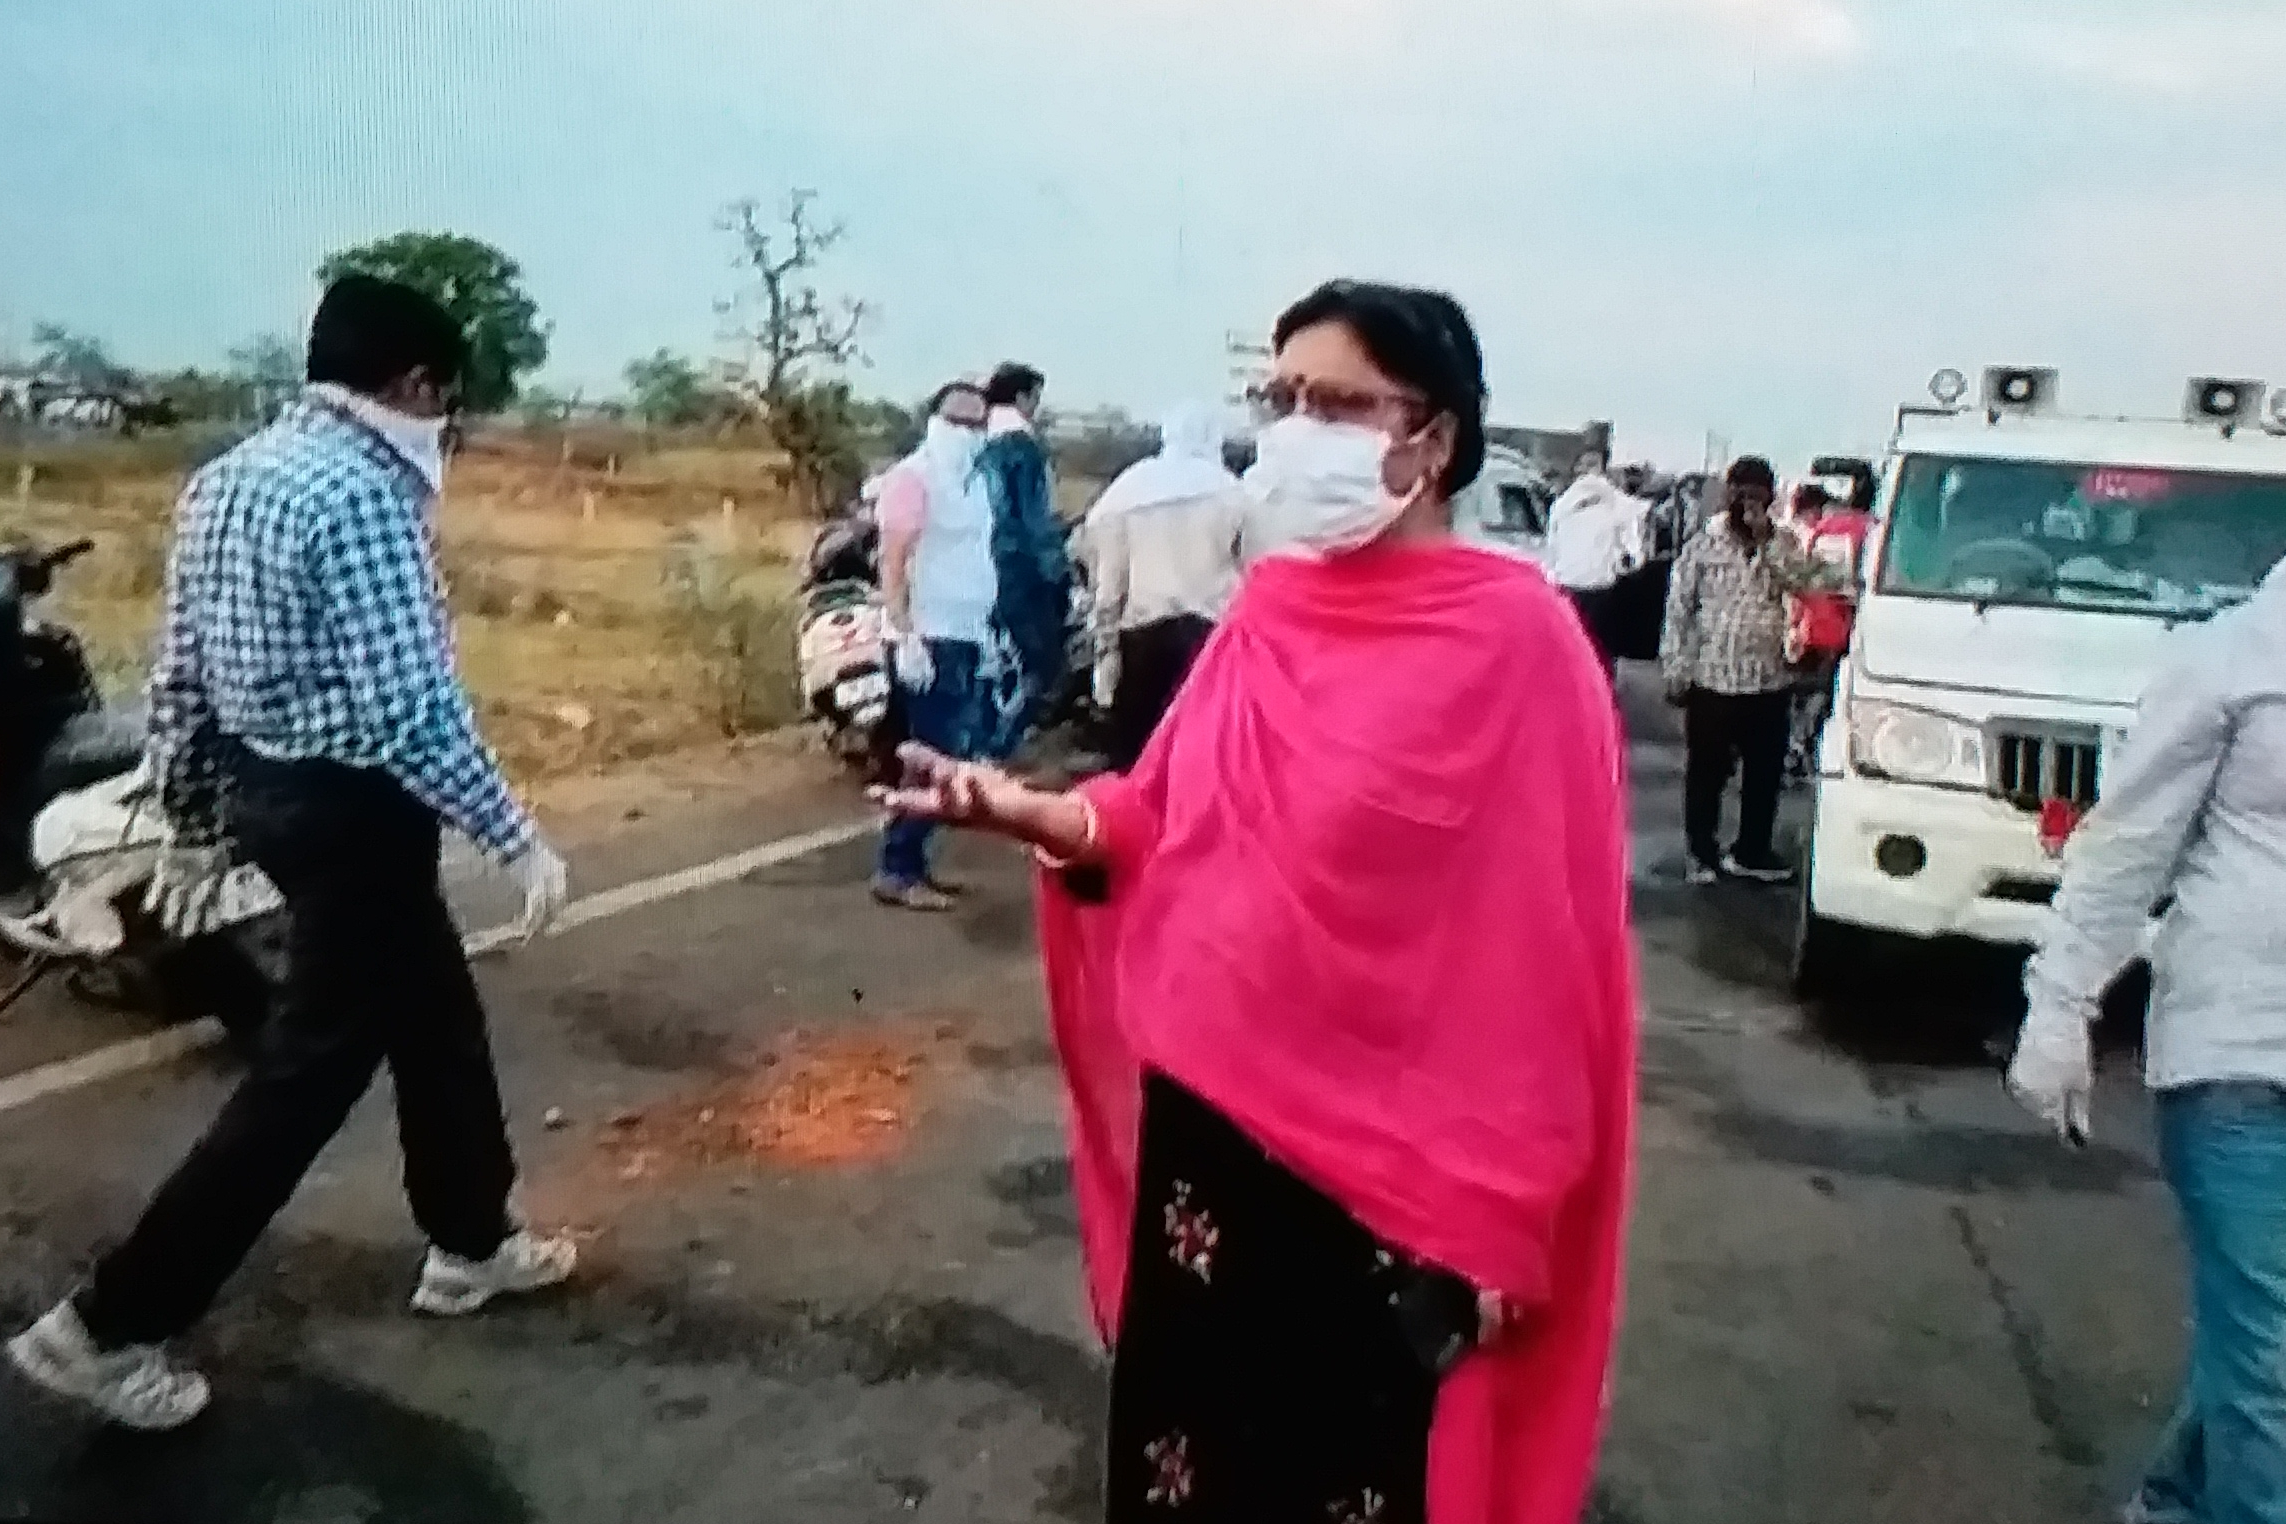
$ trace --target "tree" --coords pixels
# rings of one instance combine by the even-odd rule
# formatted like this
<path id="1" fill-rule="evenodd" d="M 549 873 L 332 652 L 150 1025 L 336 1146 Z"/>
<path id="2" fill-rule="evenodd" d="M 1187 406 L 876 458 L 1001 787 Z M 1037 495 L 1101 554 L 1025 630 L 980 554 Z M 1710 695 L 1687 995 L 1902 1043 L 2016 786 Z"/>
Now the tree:
<path id="1" fill-rule="evenodd" d="M 87 391 L 113 391 L 125 385 L 132 376 L 114 361 L 104 341 L 55 323 L 40 323 L 33 328 L 34 363 L 36 370 Z"/>
<path id="2" fill-rule="evenodd" d="M 815 270 L 846 237 L 846 223 L 817 219 L 815 191 L 797 189 L 788 196 L 775 226 L 765 226 L 760 203 L 750 198 L 727 205 L 717 225 L 738 240 L 733 264 L 752 282 L 747 289 L 717 307 L 730 324 L 730 336 L 746 348 L 740 360 L 746 383 L 762 403 L 776 402 L 806 382 L 813 366 L 837 371 L 864 360 L 857 339 L 872 313 L 868 303 L 846 297 L 829 303 L 812 281 Z"/>
<path id="3" fill-rule="evenodd" d="M 568 424 L 572 416 L 581 406 L 581 393 L 576 390 L 567 393 L 541 384 L 525 387 L 518 400 L 518 410 L 526 426 L 535 428 L 558 427 Z"/>
<path id="4" fill-rule="evenodd" d="M 402 283 L 430 294 L 460 323 L 469 343 L 469 365 L 461 384 L 465 406 L 476 413 L 501 412 L 515 399 L 520 378 L 545 364 L 549 351 L 549 329 L 540 322 L 537 304 L 524 289 L 521 265 L 490 244 L 456 234 L 408 232 L 334 254 L 319 267 L 317 278 L 326 284 L 349 273 L 362 273 Z"/>
<path id="5" fill-rule="evenodd" d="M 304 377 L 305 357 L 301 344 L 278 332 L 258 333 L 227 352 L 230 368 L 233 374 L 262 389 L 286 389 L 298 386 Z"/>
<path id="6" fill-rule="evenodd" d="M 244 389 L 246 410 L 266 418 L 296 393 L 304 378 L 306 363 L 302 346 L 286 336 L 272 331 L 256 335 L 228 351 L 229 375 Z"/>
<path id="7" fill-rule="evenodd" d="M 860 427 L 849 391 L 836 374 L 864 359 L 858 340 L 872 313 L 868 303 L 852 298 L 827 299 L 815 285 L 815 271 L 846 236 L 846 224 L 818 218 L 815 191 L 793 190 L 771 223 L 756 200 L 735 201 L 724 209 L 717 226 L 737 241 L 733 265 L 746 276 L 747 286 L 717 308 L 740 351 L 730 368 L 735 388 L 772 442 L 787 456 L 789 485 L 817 512 L 830 508 L 855 485 Z"/>
<path id="8" fill-rule="evenodd" d="M 634 414 L 647 424 L 664 428 L 698 423 L 709 411 L 706 379 L 697 365 L 689 359 L 663 347 L 646 357 L 630 361 L 623 370 Z"/>

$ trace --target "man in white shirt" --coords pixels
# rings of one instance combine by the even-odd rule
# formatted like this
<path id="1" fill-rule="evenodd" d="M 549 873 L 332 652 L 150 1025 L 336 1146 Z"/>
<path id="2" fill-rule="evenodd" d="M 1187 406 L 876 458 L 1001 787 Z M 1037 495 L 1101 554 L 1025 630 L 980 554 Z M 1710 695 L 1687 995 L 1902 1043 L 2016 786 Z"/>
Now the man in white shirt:
<path id="1" fill-rule="evenodd" d="M 1162 422 L 1160 451 L 1117 477 L 1089 512 L 1086 537 L 1095 597 L 1093 616 L 1098 648 L 1113 651 L 1116 671 L 1106 727 L 1106 751 L 1113 770 L 1124 772 L 1134 765 L 1237 588 L 1245 507 L 1237 479 L 1224 465 L 1222 423 L 1210 407 L 1174 409 Z"/>
<path id="2" fill-rule="evenodd" d="M 1615 665 L 1614 588 L 1621 577 L 1643 563 L 1644 527 L 1650 505 L 1622 491 L 1607 475 L 1607 461 L 1600 452 L 1590 451 L 1579 457 L 1574 481 L 1551 507 L 1546 565 L 1549 575 L 1573 601 L 1609 672 Z"/>
<path id="3" fill-rule="evenodd" d="M 2194 1520 L 2257 1524 L 2286 1522 L 2286 929 L 2286 588 L 2286 571 L 2274 571 L 2251 602 L 2182 637 L 2168 666 L 2147 689 L 2131 737 L 2105 770 L 2102 800 L 2071 838 L 2051 929 L 2026 971 L 2028 1010 L 2008 1083 L 2027 1106 L 2075 1144 L 2087 1138 L 2092 1078 L 2090 1029 L 2107 988 L 2143 946 L 2154 907 L 2166 906 L 2152 951 L 2144 1078 L 2154 1091 L 2164 1171 L 2180 1207 L 2192 1272 L 2193 1324 L 2186 1391 L 2127 1519 L 2152 1524 Z"/>

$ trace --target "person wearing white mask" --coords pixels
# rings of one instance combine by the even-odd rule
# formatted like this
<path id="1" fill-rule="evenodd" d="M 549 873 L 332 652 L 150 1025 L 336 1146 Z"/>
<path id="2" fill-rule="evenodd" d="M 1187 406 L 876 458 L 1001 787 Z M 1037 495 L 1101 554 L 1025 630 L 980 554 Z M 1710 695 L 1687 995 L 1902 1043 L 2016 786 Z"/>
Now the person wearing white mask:
<path id="1" fill-rule="evenodd" d="M 1237 588 L 1243 507 L 1238 480 L 1223 463 L 1224 430 L 1212 407 L 1188 406 L 1171 410 L 1161 422 L 1158 453 L 1116 476 L 1090 510 L 1085 534 L 1095 598 L 1093 616 L 1098 650 L 1109 654 L 1113 671 L 1106 722 L 1107 756 L 1114 771 L 1132 768 Z"/>
<path id="2" fill-rule="evenodd" d="M 440 832 L 450 825 L 508 867 L 524 891 L 523 931 L 537 935 L 565 905 L 568 873 L 504 779 L 457 677 L 428 518 L 444 467 L 440 439 L 468 353 L 461 329 L 436 301 L 399 284 L 349 275 L 326 290 L 310 329 L 307 391 L 271 425 L 196 474 L 179 505 L 159 659 L 152 679 L 149 748 L 171 837 L 152 886 L 151 909 L 172 929 L 200 926 L 232 861 L 251 860 L 283 894 L 288 928 L 284 987 L 246 1072 L 212 1126 L 84 1286 L 7 1346 L 12 1361 L 31 1379 L 130 1429 L 168 1429 L 190 1421 L 207 1405 L 209 1385 L 163 1350 L 203 1314 L 386 1062 L 392 1073 L 407 1196 L 430 1246 L 412 1302 L 417 1311 L 455 1316 L 568 1278 L 575 1246 L 520 1227 L 508 1200 L 516 1174 L 482 1008 L 439 877 Z"/>
<path id="3" fill-rule="evenodd" d="M 906 747 L 904 787 L 880 794 L 890 808 L 986 830 L 1031 845 L 1042 859 L 1040 924 L 1053 1034 L 1070 1092 L 1075 1195 L 1097 1329 L 1114 1347 L 1105 1520 L 1499 1519 L 1508 1524 L 1574 1524 L 1592 1478 L 1616 1322 L 1635 1078 L 1623 748 L 1610 691 L 1570 608 L 1533 566 L 1457 539 L 1451 509 L 1485 459 L 1483 356 L 1465 312 L 1438 292 L 1336 281 L 1280 317 L 1260 457 L 1244 487 L 1282 547 L 1254 567 L 1136 767 L 1056 793 L 1029 787 L 998 768 Z"/>
<path id="4" fill-rule="evenodd" d="M 977 465 L 988 414 L 982 388 L 956 381 L 933 397 L 921 446 L 882 477 L 876 512 L 881 527 L 883 591 L 896 641 L 894 659 L 905 731 L 914 739 L 952 757 L 984 756 L 996 730 L 990 655 L 998 581 L 993 552 L 993 510 Z M 897 908 L 938 913 L 951 907 L 956 889 L 934 873 L 928 856 L 934 823 L 919 818 L 893 817 L 884 826 L 872 893 L 879 902 Z"/>

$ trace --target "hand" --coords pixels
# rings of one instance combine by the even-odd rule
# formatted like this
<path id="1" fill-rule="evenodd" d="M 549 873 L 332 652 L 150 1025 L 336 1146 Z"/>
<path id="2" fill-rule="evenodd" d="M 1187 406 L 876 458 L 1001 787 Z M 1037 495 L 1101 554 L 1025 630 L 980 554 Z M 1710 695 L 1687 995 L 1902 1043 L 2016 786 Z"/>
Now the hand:
<path id="1" fill-rule="evenodd" d="M 569 902 L 568 865 L 545 841 L 535 838 L 531 845 L 508 863 L 508 871 L 523 895 L 523 908 L 514 926 L 514 935 L 519 942 L 527 945 L 556 923 Z"/>
<path id="2" fill-rule="evenodd" d="M 1098 658 L 1093 668 L 1091 697 L 1096 708 L 1107 712 L 1113 703 L 1119 677 L 1119 663 L 1116 655 L 1108 653 Z"/>
<path id="3" fill-rule="evenodd" d="M 1511 1308 L 1506 1298 L 1496 1291 L 1480 1289 L 1478 1293 L 1479 1347 L 1489 1349 L 1498 1347 L 1514 1332 L 1520 1322 L 1516 1310 Z"/>
<path id="4" fill-rule="evenodd" d="M 172 846 L 161 849 L 143 900 L 143 909 L 154 917 L 168 934 L 182 939 L 205 933 L 220 900 L 230 865 L 228 849 L 218 844 L 197 846 Z"/>
<path id="5" fill-rule="evenodd" d="M 2037 1002 L 2026 1017 L 2005 1084 L 2017 1101 L 2074 1146 L 2084 1146 L 2089 1136 L 2094 1072 L 2089 1014 L 2071 1006 Z"/>
<path id="6" fill-rule="evenodd" d="M 872 799 L 895 814 L 996 832 L 1027 839 L 1040 801 L 1045 798 L 993 765 L 954 759 L 918 743 L 907 743 L 897 750 L 903 776 L 899 787 L 870 789 Z"/>
<path id="7" fill-rule="evenodd" d="M 924 691 L 933 684 L 935 674 L 934 663 L 925 638 L 908 628 L 898 633 L 891 651 L 891 665 L 899 683 L 910 691 Z"/>

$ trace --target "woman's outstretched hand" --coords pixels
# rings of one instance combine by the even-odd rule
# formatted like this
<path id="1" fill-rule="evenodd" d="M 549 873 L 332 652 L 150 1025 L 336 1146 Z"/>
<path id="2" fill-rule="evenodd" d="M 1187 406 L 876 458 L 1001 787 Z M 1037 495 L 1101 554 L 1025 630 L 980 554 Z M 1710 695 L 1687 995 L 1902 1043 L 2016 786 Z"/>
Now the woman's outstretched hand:
<path id="1" fill-rule="evenodd" d="M 873 801 L 894 813 L 1032 840 L 1029 827 L 1036 823 L 1040 802 L 1050 797 L 1036 792 L 993 765 L 954 759 L 920 743 L 907 743 L 897 750 L 903 776 L 897 788 L 876 787 L 868 791 Z"/>
<path id="2" fill-rule="evenodd" d="M 898 748 L 903 774 L 899 787 L 869 789 L 870 798 L 890 812 L 998 834 L 1035 847 L 1060 866 L 1099 860 L 1102 850 L 1094 807 L 1078 792 L 1050 793 L 1030 788 L 996 766 L 954 759 L 916 742 Z"/>

